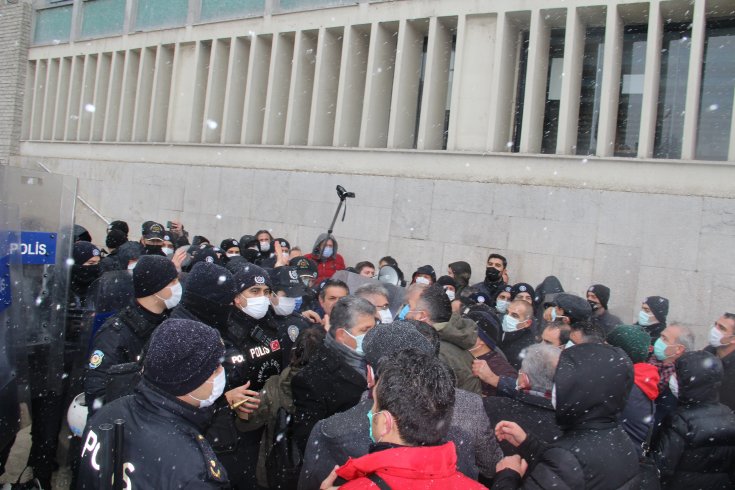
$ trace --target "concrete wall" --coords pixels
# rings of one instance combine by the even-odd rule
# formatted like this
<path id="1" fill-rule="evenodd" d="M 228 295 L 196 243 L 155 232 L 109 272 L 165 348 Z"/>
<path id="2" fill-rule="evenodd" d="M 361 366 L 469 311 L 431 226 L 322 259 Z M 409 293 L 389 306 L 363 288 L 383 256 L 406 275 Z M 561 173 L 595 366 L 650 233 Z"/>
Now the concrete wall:
<path id="1" fill-rule="evenodd" d="M 0 164 L 7 164 L 9 156 L 18 153 L 23 114 L 23 99 L 27 70 L 28 49 L 30 44 L 31 18 L 32 10 L 30 4 L 24 3 L 7 5 L 3 1 L 0 5 Z"/>
<path id="2" fill-rule="evenodd" d="M 40 161 L 52 171 L 79 177 L 79 194 L 107 218 L 128 220 L 134 230 L 130 237 L 138 238 L 137 226 L 144 220 L 181 219 L 191 233 L 204 235 L 215 241 L 265 228 L 308 250 L 316 236 L 328 226 L 338 203 L 334 188 L 339 183 L 358 196 L 349 202 L 346 222 L 336 224 L 335 233 L 348 266 L 365 259 L 376 262 L 384 255 L 394 255 L 407 275 L 424 263 L 432 264 L 441 276 L 451 261 L 466 260 L 473 266 L 473 281 L 482 280 L 487 253 L 496 251 L 508 256 L 511 282 L 525 281 L 535 285 L 550 273 L 558 276 L 567 290 L 582 294 L 590 284 L 600 282 L 612 287 L 611 310 L 627 321 L 633 321 L 645 295 L 663 295 L 671 300 L 670 320 L 678 319 L 697 328 L 699 344 L 704 342 L 706 329 L 724 310 L 732 311 L 735 288 L 735 198 L 710 195 L 686 195 L 671 187 L 668 192 L 655 193 L 604 189 L 590 181 L 589 188 L 541 184 L 542 178 L 530 184 L 484 179 L 480 171 L 473 180 L 434 176 L 436 166 L 457 170 L 449 155 L 431 159 L 414 153 L 414 164 L 426 166 L 426 178 L 371 175 L 367 165 L 350 165 L 354 152 L 332 150 L 333 170 L 298 171 L 274 164 L 272 169 L 221 163 L 175 164 L 180 149 L 169 149 L 171 162 L 151 163 L 146 160 L 104 161 L 85 158 L 15 157 L 12 164 L 38 169 Z M 90 229 L 98 244 L 103 241 L 104 223 L 78 203 L 78 222 Z M 518 159 L 498 155 L 481 157 L 488 168 L 502 171 L 502 165 L 518 165 Z M 534 164 L 534 174 L 541 174 L 545 159 L 528 157 L 522 162 Z M 24 144 L 23 153 L 42 153 L 38 146 Z M 420 175 L 413 166 L 400 165 L 407 174 Z M 380 155 L 369 155 L 380 169 Z M 220 149 L 199 149 L 214 156 Z M 603 174 L 605 162 L 597 162 Z M 627 178 L 637 180 L 635 172 Z"/>

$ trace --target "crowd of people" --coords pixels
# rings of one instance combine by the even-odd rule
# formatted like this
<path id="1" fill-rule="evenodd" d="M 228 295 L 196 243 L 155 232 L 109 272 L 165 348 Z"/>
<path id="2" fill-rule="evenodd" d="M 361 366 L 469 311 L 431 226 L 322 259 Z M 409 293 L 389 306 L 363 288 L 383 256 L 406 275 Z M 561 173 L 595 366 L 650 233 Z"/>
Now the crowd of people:
<path id="1" fill-rule="evenodd" d="M 344 489 L 471 489 L 476 488 L 641 489 L 735 489 L 735 313 L 724 313 L 713 321 L 706 348 L 697 350 L 692 330 L 668 319 L 669 302 L 663 295 L 646 296 L 635 321 L 626 323 L 607 310 L 612 291 L 603 284 L 592 284 L 582 297 L 566 291 L 554 275 L 537 285 L 511 281 L 505 256 L 490 253 L 482 281 L 471 285 L 472 269 L 467 262 L 453 262 L 441 277 L 427 264 L 406 277 L 392 256 L 347 267 L 333 235 L 321 234 L 307 254 L 266 230 L 213 243 L 203 236 L 190 236 L 181 223 L 144 222 L 138 238 L 122 220 L 110 224 L 104 247 L 97 247 L 85 229 L 76 229 L 70 283 L 70 311 L 83 311 L 88 324 L 84 358 L 73 360 L 63 398 L 73 397 L 75 385 L 84 391 L 71 408 L 73 488 L 108 488 L 114 465 L 126 488 Z M 34 419 L 31 461 L 37 488 L 50 488 L 61 413 L 56 424 L 41 430 Z M 123 440 L 112 443 L 108 431 L 118 419 L 124 421 Z"/>

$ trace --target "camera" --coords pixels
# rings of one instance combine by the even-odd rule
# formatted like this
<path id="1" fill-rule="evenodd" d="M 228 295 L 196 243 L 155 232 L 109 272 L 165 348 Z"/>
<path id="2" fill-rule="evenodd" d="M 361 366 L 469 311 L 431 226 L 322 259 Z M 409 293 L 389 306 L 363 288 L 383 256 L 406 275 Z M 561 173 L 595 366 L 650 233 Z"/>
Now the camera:
<path id="1" fill-rule="evenodd" d="M 340 200 L 343 201 L 347 199 L 348 198 L 354 198 L 356 197 L 354 192 L 348 192 L 344 189 L 345 188 L 337 184 L 336 189 L 337 193 Z"/>

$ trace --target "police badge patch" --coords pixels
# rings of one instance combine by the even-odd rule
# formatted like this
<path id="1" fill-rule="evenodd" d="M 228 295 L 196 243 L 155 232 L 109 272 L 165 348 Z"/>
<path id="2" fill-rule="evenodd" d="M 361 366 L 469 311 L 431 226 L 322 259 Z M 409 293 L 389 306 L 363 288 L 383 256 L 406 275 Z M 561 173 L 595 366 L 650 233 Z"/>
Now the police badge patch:
<path id="1" fill-rule="evenodd" d="M 289 339 L 293 342 L 295 342 L 299 334 L 299 330 L 297 326 L 293 325 L 292 325 L 287 328 L 287 332 Z"/>
<path id="2" fill-rule="evenodd" d="M 104 353 L 100 350 L 95 350 L 90 358 L 89 365 L 90 369 L 95 369 L 101 364 L 104 357 Z"/>

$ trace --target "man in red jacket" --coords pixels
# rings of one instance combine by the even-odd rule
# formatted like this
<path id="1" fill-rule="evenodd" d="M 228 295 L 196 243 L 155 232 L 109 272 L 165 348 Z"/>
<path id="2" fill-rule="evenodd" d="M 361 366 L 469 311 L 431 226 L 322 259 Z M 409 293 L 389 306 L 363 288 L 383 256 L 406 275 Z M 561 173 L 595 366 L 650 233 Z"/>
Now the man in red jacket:
<path id="1" fill-rule="evenodd" d="M 453 377 L 449 369 L 435 356 L 410 348 L 381 361 L 378 366 L 377 379 L 373 394 L 374 402 L 372 409 L 366 415 L 370 420 L 369 429 L 372 442 L 369 454 L 355 459 L 350 458 L 344 466 L 335 469 L 321 485 L 321 489 L 333 489 L 337 478 L 347 481 L 339 487 L 345 490 L 354 489 L 473 489 L 485 489 L 482 485 L 457 471 L 456 451 L 453 442 L 444 442 L 451 422 L 455 396 Z"/>

